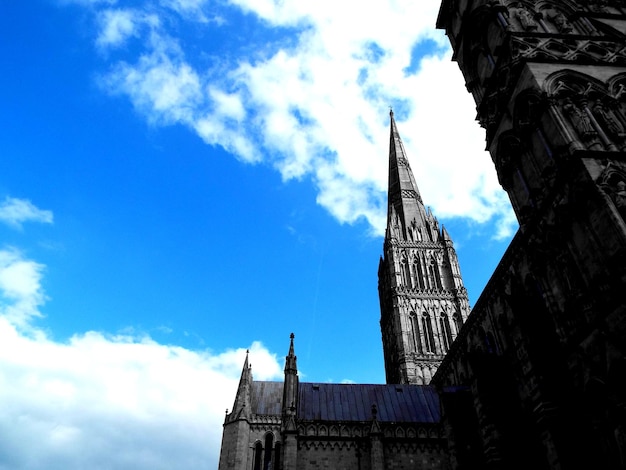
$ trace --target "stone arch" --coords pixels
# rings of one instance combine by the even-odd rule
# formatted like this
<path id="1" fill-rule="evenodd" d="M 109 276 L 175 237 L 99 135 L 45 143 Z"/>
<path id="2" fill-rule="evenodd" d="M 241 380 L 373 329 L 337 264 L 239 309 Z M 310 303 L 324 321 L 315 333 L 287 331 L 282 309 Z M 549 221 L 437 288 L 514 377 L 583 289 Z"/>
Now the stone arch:
<path id="1" fill-rule="evenodd" d="M 606 112 L 605 105 L 606 100 L 609 96 L 606 85 L 592 76 L 567 69 L 549 75 L 544 84 L 544 89 L 554 106 L 554 110 L 560 117 L 564 131 L 572 139 L 584 148 L 592 150 L 601 150 L 605 148 L 616 150 L 610 136 L 613 132 L 614 121 L 614 115 Z"/>
<path id="2" fill-rule="evenodd" d="M 542 14 L 544 23 L 548 26 L 548 32 L 564 34 L 575 34 L 581 32 L 576 23 L 572 18 L 576 10 L 572 5 L 568 5 L 567 2 L 563 2 L 558 3 L 551 1 L 544 1 L 537 4 L 537 11 Z"/>
<path id="3" fill-rule="evenodd" d="M 574 95 L 585 95 L 589 96 L 590 94 L 607 95 L 607 90 L 605 84 L 592 76 L 576 71 L 569 69 L 564 69 L 549 75 L 544 82 L 543 89 L 549 97 L 553 97 L 557 98 L 564 97 L 570 97 Z"/>
<path id="4" fill-rule="evenodd" d="M 610 78 L 607 83 L 608 87 L 609 95 L 613 98 L 620 101 L 626 101 L 626 73 L 620 73 Z"/>

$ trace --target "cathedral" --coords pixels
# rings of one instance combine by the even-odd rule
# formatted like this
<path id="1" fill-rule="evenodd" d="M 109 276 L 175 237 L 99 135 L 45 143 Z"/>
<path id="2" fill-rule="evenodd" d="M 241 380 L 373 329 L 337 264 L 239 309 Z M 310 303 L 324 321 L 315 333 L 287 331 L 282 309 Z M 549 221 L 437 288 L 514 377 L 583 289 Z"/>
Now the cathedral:
<path id="1" fill-rule="evenodd" d="M 560 470 L 584 468 L 626 469 L 626 131 L 626 2 L 622 0 L 443 0 L 436 26 L 446 31 L 467 86 L 476 103 L 477 115 L 500 182 L 508 194 L 521 226 L 471 312 L 451 238 L 423 203 L 391 113 L 387 228 L 379 268 L 380 321 L 387 385 L 299 383 L 293 334 L 286 357 L 284 382 L 254 381 L 246 358 L 232 411 L 225 418 L 219 470 L 320 469 L 551 469 Z"/>

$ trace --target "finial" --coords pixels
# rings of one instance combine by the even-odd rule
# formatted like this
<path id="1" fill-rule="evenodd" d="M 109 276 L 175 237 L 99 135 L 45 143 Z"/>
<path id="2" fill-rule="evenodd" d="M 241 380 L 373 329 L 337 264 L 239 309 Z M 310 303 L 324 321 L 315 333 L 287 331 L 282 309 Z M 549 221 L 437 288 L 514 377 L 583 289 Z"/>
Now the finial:
<path id="1" fill-rule="evenodd" d="M 227 415 L 229 410 L 227 409 L 229 408 L 226 408 L 225 413 Z"/>
<path id="2" fill-rule="evenodd" d="M 371 410 L 372 414 L 372 419 L 374 419 L 375 420 L 377 416 L 377 408 L 376 404 L 372 404 Z"/>
<path id="3" fill-rule="evenodd" d="M 293 340 L 295 337 L 294 333 L 291 333 L 290 335 L 290 339 Z"/>
<path id="4" fill-rule="evenodd" d="M 390 105 L 389 110 L 390 108 L 390 113 L 389 113 L 391 118 L 393 118 L 394 115 L 392 107 Z"/>

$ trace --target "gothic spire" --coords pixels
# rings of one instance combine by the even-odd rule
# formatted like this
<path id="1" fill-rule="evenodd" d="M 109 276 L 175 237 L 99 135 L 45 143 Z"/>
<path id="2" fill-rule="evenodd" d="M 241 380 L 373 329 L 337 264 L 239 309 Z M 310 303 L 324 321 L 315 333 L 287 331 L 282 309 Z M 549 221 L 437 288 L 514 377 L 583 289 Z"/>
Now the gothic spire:
<path id="1" fill-rule="evenodd" d="M 294 339 L 295 335 L 291 332 L 290 339 L 290 345 L 288 354 L 286 357 L 284 372 L 285 375 L 283 393 L 283 415 L 292 415 L 297 402 L 298 386 L 297 358 L 294 351 Z"/>
<path id="2" fill-rule="evenodd" d="M 284 369 L 285 373 L 297 374 L 297 358 L 294 351 L 294 339 L 295 335 L 291 332 L 290 339 L 290 345 L 288 354 L 286 357 L 285 367 Z"/>
<path id="3" fill-rule="evenodd" d="M 251 392 L 252 376 L 251 367 L 249 364 L 249 351 L 246 351 L 246 355 L 235 400 L 232 411 L 227 417 L 227 421 L 230 421 L 241 418 L 248 418 L 251 406 Z"/>
<path id="4" fill-rule="evenodd" d="M 399 235 L 405 240 L 414 240 L 413 235 L 417 236 L 417 228 L 430 227 L 432 222 L 425 209 L 401 139 L 395 123 L 393 111 L 390 111 L 390 139 L 389 162 L 388 203 L 388 228 L 398 224 Z M 432 230 L 420 230 L 420 235 L 425 240 L 433 240 Z"/>

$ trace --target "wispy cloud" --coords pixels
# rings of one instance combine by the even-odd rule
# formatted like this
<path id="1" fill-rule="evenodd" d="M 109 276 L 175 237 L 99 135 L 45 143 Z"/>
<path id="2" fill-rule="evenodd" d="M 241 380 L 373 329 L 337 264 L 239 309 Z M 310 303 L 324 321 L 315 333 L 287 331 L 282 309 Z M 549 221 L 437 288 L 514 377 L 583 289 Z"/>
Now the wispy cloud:
<path id="1" fill-rule="evenodd" d="M 41 283 L 43 266 L 15 251 L 0 251 L 0 385 L 0 407 L 3 411 L 0 423 L 0 468 L 25 468 L 34 469 L 131 468 L 135 469 L 216 468 L 225 409 L 231 407 L 245 353 L 244 347 L 218 353 L 207 351 L 193 351 L 175 346 L 160 344 L 145 335 L 108 335 L 96 332 L 77 334 L 66 342 L 56 341 L 30 323 L 45 299 Z M 276 355 L 270 352 L 258 341 L 249 347 L 255 377 L 262 380 L 279 378 L 282 372 Z"/>
<path id="2" fill-rule="evenodd" d="M 354 21 L 354 7 L 333 2 L 277 2 L 270 0 L 231 0 L 227 8 L 237 8 L 256 20 L 254 42 L 239 49 L 232 59 L 221 57 L 199 59 L 187 38 L 183 39 L 162 19 L 140 37 L 144 47 L 139 54 L 130 51 L 102 81 L 111 93 L 125 95 L 150 123 L 184 124 L 211 145 L 219 145 L 246 162 L 266 162 L 276 168 L 284 179 L 311 178 L 318 190 L 317 202 L 343 224 L 366 219 L 376 234 L 383 233 L 387 176 L 388 108 L 392 105 L 423 196 L 439 216 L 464 218 L 480 223 L 495 221 L 506 234 L 514 225 L 507 197 L 498 184 L 489 156 L 484 151 L 484 133 L 475 122 L 475 106 L 464 87 L 460 73 L 450 59 L 451 54 L 443 33 L 434 30 L 439 0 L 362 2 L 359 7 L 359 21 Z M 208 10 L 208 3 L 198 0 L 164 1 L 169 8 L 158 12 L 151 3 L 150 14 L 160 18 L 191 9 Z M 230 25 L 205 24 L 206 32 L 220 31 Z M 187 21 L 183 14 L 177 21 Z M 426 58 L 418 55 L 427 50 Z"/>
<path id="3" fill-rule="evenodd" d="M 4 201 L 0 205 L 0 221 L 14 228 L 20 229 L 25 222 L 53 223 L 53 215 L 52 211 L 39 209 L 28 200 L 10 197 L 6 197 Z"/>
<path id="4" fill-rule="evenodd" d="M 115 46 L 121 45 L 130 37 L 136 34 L 137 24 L 137 14 L 132 10 L 106 10 L 100 15 L 101 30 L 96 40 L 97 44 L 102 47 Z"/>

